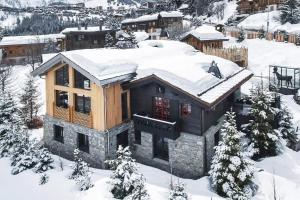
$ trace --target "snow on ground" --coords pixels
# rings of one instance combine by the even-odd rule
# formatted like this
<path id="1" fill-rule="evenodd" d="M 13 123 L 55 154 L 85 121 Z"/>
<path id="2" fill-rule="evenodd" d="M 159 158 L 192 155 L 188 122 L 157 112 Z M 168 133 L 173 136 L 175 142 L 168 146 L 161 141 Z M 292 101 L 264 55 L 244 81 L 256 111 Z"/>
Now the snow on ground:
<path id="1" fill-rule="evenodd" d="M 277 30 L 286 30 L 287 32 L 294 33 L 300 33 L 300 24 L 293 24 L 287 23 L 283 25 L 282 26 L 279 19 L 280 13 L 280 11 L 274 11 L 267 13 L 268 12 L 260 13 L 259 13 L 251 15 L 244 20 L 238 24 L 238 27 L 246 29 L 250 29 L 259 30 L 263 28 L 265 31 L 267 28 L 267 23 L 269 17 L 269 29 L 272 33 L 273 32 Z"/>
<path id="2" fill-rule="evenodd" d="M 224 15 L 223 19 L 220 19 L 216 16 L 218 15 L 213 15 L 205 20 L 206 22 L 215 23 L 219 24 L 219 23 L 223 24 L 228 21 L 228 19 L 236 13 L 237 5 L 236 0 L 231 1 L 225 0 L 217 2 L 214 3 L 214 8 L 219 5 L 223 3 L 225 3 L 225 6 Z"/>
<path id="3" fill-rule="evenodd" d="M 2 11 L 0 11 L 0 27 L 7 28 L 11 28 L 15 26 L 16 26 L 17 22 L 17 18 L 19 18 L 21 21 L 24 17 L 28 17 L 31 16 L 31 13 L 22 13 L 18 14 L 18 15 L 14 13 L 10 13 Z"/>

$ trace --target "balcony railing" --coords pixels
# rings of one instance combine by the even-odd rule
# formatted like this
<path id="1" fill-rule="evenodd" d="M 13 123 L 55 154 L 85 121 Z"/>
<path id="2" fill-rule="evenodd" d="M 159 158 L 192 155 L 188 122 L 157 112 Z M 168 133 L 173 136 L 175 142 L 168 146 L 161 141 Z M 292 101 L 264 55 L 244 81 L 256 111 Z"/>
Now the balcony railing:
<path id="1" fill-rule="evenodd" d="M 181 127 L 179 121 L 171 122 L 166 121 L 153 118 L 149 117 L 144 115 L 134 114 L 133 117 L 135 128 L 138 130 L 147 132 L 155 134 L 160 134 L 167 138 L 175 140 L 176 139 L 180 136 Z"/>
<path id="2" fill-rule="evenodd" d="M 92 115 L 91 113 L 87 114 L 75 111 L 76 110 L 72 107 L 70 106 L 67 108 L 59 107 L 58 108 L 54 102 L 53 109 L 54 110 L 53 113 L 54 117 L 65 121 L 73 123 L 90 128 L 93 128 L 93 120 Z"/>

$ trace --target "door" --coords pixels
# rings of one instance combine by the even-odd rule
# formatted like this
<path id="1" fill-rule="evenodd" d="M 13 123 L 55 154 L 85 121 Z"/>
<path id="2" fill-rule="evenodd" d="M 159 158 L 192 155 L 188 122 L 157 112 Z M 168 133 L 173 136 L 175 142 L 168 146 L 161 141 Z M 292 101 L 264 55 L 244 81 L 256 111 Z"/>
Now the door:
<path id="1" fill-rule="evenodd" d="M 125 131 L 117 135 L 117 150 L 120 145 L 124 148 L 128 146 L 128 131 Z"/>

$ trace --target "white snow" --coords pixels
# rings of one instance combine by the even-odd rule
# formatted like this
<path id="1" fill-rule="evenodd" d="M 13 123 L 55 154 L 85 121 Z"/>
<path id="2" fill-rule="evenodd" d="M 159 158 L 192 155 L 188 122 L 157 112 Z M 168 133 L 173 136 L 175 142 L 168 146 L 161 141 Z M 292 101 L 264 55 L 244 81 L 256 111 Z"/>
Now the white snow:
<path id="1" fill-rule="evenodd" d="M 61 33 L 66 34 L 66 33 L 79 32 L 96 32 L 100 31 L 100 27 L 98 26 L 94 26 L 92 27 L 87 27 L 87 29 L 84 28 L 86 27 L 81 27 L 81 28 L 79 31 L 78 27 L 67 28 L 61 31 Z M 108 30 L 110 30 L 103 26 L 102 29 L 103 31 Z"/>
<path id="2" fill-rule="evenodd" d="M 100 80 L 133 72 L 138 67 L 136 80 L 154 75 L 162 79 L 196 97 L 201 93 L 218 83 L 224 82 L 219 86 L 224 90 L 214 95 L 213 99 L 209 92 L 202 97 L 204 101 L 213 102 L 218 96 L 217 94 L 221 95 L 232 88 L 233 84 L 238 84 L 250 75 L 249 71 L 245 70 L 245 72 L 237 74 L 236 76 L 227 80 L 226 79 L 241 70 L 239 66 L 232 62 L 224 59 L 213 56 L 209 56 L 197 51 L 192 47 L 184 43 L 175 41 L 151 40 L 139 42 L 139 48 L 123 50 L 117 49 L 91 49 L 62 52 L 61 54 L 65 56 L 94 76 Z M 223 79 L 220 79 L 207 72 L 213 60 L 217 63 L 221 72 Z M 216 86 L 215 90 L 220 87 Z"/>
<path id="3" fill-rule="evenodd" d="M 58 38 L 59 39 L 64 39 L 65 37 L 65 35 L 61 34 L 51 34 L 47 35 L 37 35 L 19 36 L 9 36 L 3 37 L 3 38 L 0 42 L 0 46 L 19 45 L 30 44 L 34 44 L 47 43 L 50 41 L 56 42 Z"/>
<path id="4" fill-rule="evenodd" d="M 237 25 L 241 28 L 248 29 L 259 30 L 263 28 L 265 31 L 267 28 L 267 23 L 269 17 L 269 32 L 273 32 L 277 30 L 285 30 L 290 33 L 300 33 L 300 24 L 293 24 L 287 23 L 283 25 L 282 26 L 279 19 L 280 13 L 280 11 L 272 11 L 268 14 L 267 12 L 261 13 L 259 13 L 251 15 Z"/>
<path id="5" fill-rule="evenodd" d="M 223 19 L 219 19 L 216 14 L 209 17 L 205 20 L 206 22 L 219 24 L 223 24 L 231 17 L 236 14 L 236 10 L 238 5 L 237 6 L 236 0 L 231 1 L 225 0 L 221 1 L 219 1 L 214 3 L 214 9 L 219 5 L 223 3 L 225 3 L 224 15 Z"/>
<path id="6" fill-rule="evenodd" d="M 149 34 L 144 31 L 139 31 L 141 32 L 134 32 L 134 34 L 136 38 L 137 41 L 140 42 L 148 39 L 149 38 Z"/>
<path id="7" fill-rule="evenodd" d="M 0 12 L 0 27 L 6 28 L 10 28 L 10 29 L 17 25 L 17 19 L 18 17 L 21 21 L 24 17 L 30 17 L 31 15 L 31 13 L 22 13 L 18 14 L 12 13 L 1 11 Z"/>
<path id="8" fill-rule="evenodd" d="M 148 15 L 144 15 L 134 19 L 126 19 L 122 21 L 122 25 L 124 23 L 132 23 L 137 22 L 148 21 L 157 20 L 159 15 L 160 14 L 163 18 L 166 17 L 164 18 L 173 17 L 183 17 L 182 13 L 178 11 L 175 11 L 167 12 L 164 11 L 159 13 Z"/>
<path id="9" fill-rule="evenodd" d="M 227 40 L 225 36 L 220 32 L 216 30 L 214 26 L 204 25 L 203 25 L 191 31 L 186 34 L 187 35 L 191 34 L 192 35 L 200 40 L 204 41 L 207 40 Z"/>

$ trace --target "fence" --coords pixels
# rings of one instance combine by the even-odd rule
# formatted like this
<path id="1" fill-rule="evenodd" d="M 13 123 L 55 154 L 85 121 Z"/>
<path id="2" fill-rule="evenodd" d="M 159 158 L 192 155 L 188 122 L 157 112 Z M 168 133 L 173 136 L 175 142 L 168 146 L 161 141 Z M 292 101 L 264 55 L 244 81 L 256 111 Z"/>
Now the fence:
<path id="1" fill-rule="evenodd" d="M 203 49 L 203 51 L 205 54 L 217 56 L 234 62 L 238 64 L 239 66 L 243 67 L 247 67 L 248 65 L 248 49 L 244 47 L 240 48 L 235 47 L 229 48 L 213 48 L 207 47 Z"/>
<path id="2" fill-rule="evenodd" d="M 277 42 L 287 42 L 291 43 L 298 44 L 300 43 L 300 36 L 299 36 L 295 34 L 288 34 L 276 33 L 278 34 L 272 33 L 267 33 L 266 35 L 266 39 L 269 40 L 273 40 Z M 252 39 L 259 38 L 260 34 L 258 31 L 245 31 L 245 35 L 247 39 Z M 226 35 L 233 37 L 238 38 L 240 31 L 234 30 L 227 30 L 226 33 Z"/>

